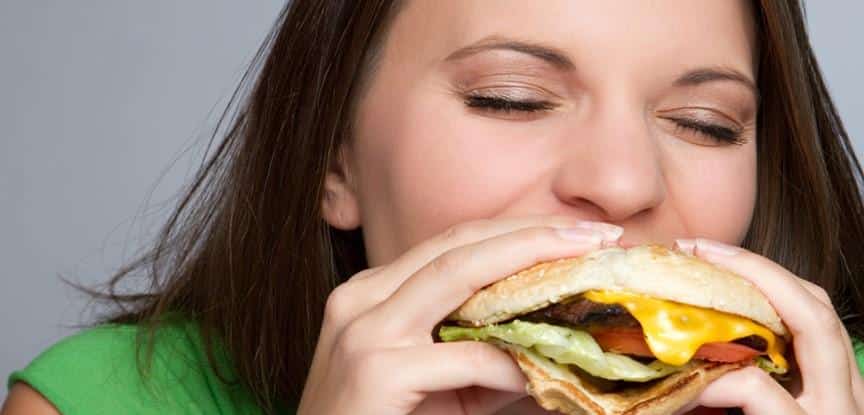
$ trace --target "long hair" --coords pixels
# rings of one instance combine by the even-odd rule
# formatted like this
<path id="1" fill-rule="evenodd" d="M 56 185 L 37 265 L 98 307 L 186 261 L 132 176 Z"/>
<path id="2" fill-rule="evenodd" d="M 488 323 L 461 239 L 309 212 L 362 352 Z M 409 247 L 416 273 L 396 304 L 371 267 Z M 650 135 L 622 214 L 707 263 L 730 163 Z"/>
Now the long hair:
<path id="1" fill-rule="evenodd" d="M 384 0 L 344 1 L 292 0 L 286 5 L 252 63 L 219 123 L 231 118 L 217 146 L 192 181 L 152 247 L 113 276 L 98 296 L 118 306 L 109 322 L 142 324 L 150 338 L 169 314 L 180 313 L 198 324 L 214 369 L 214 347 L 223 347 L 239 380 L 268 412 L 275 404 L 299 400 L 316 343 L 326 297 L 336 285 L 367 266 L 361 230 L 346 232 L 329 227 L 320 216 L 324 177 L 343 141 L 350 140 L 355 106 L 375 68 L 390 23 L 398 13 L 402 1 Z M 802 7 L 797 0 L 765 0 L 754 5 L 760 45 L 758 84 L 762 97 L 758 118 L 758 196 L 753 220 L 743 245 L 827 289 L 850 331 L 863 335 L 864 287 L 859 276 L 864 275 L 864 210 L 859 185 L 862 173 L 851 144 L 825 86 L 807 36 Z M 124 283 L 138 276 L 149 282 L 147 291 L 131 294 L 122 290 Z"/>

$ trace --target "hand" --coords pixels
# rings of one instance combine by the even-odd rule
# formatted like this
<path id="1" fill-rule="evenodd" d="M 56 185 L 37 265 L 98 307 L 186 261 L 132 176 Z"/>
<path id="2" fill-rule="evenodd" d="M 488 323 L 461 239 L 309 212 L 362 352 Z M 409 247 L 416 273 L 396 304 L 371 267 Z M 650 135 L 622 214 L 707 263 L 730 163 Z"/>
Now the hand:
<path id="1" fill-rule="evenodd" d="M 485 414 L 492 413 L 525 395 L 525 379 L 518 367 L 506 353 L 489 344 L 477 342 L 434 343 L 431 334 L 436 325 L 480 288 L 538 262 L 587 253 L 619 239 L 622 229 L 611 225 L 577 221 L 572 218 L 532 217 L 480 221 L 460 225 L 413 248 L 388 265 L 362 271 L 335 289 L 328 299 L 318 343 L 299 407 L 299 414 Z"/>
<path id="2" fill-rule="evenodd" d="M 728 373 L 708 386 L 696 401 L 684 410 L 700 405 L 708 407 L 740 407 L 747 415 L 776 414 L 864 414 L 864 381 L 859 373 L 849 337 L 826 292 L 820 287 L 795 275 L 772 261 L 742 248 L 702 239 L 676 241 L 678 248 L 745 277 L 764 293 L 792 334 L 795 357 L 800 370 L 801 389 L 792 395 L 757 367 L 750 367 Z"/>

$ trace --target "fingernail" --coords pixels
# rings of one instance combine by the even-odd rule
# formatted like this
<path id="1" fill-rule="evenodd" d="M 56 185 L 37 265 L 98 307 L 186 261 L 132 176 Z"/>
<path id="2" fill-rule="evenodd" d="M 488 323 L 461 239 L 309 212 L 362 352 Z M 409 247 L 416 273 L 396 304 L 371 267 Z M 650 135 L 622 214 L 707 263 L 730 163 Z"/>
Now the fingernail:
<path id="1" fill-rule="evenodd" d="M 594 230 L 581 227 L 576 227 L 574 228 L 559 228 L 555 230 L 561 238 L 567 240 L 595 244 L 600 244 L 604 239 L 602 234 Z"/>
<path id="2" fill-rule="evenodd" d="M 603 241 L 616 241 L 622 236 L 624 231 L 622 227 L 606 223 L 586 221 L 585 222 L 581 222 L 575 225 L 576 228 L 593 230 L 601 233 Z"/>
<path id="3" fill-rule="evenodd" d="M 607 248 L 619 246 L 617 240 L 603 240 L 601 244 L 601 248 Z"/>
<path id="4" fill-rule="evenodd" d="M 721 243 L 716 241 L 704 239 L 699 239 L 696 243 L 696 249 L 706 253 L 727 256 L 735 255 L 741 252 L 741 248 Z"/>
<path id="5" fill-rule="evenodd" d="M 691 239 L 675 239 L 675 248 L 680 251 L 691 254 L 691 256 L 694 252 L 695 245 L 695 241 Z"/>

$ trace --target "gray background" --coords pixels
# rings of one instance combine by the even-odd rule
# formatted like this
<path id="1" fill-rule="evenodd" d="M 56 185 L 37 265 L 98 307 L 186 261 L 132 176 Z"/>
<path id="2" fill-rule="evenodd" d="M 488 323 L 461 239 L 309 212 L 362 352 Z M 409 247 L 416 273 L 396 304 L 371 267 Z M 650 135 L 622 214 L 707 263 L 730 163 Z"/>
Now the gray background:
<path id="1" fill-rule="evenodd" d="M 3 385 L 9 372 L 26 364 L 41 350 L 75 330 L 69 326 L 88 321 L 87 300 L 59 281 L 58 274 L 86 283 L 98 283 L 148 242 L 168 212 L 179 187 L 190 177 L 199 160 L 206 139 L 239 78 L 281 8 L 283 1 L 151 0 L 146 2 L 18 0 L 0 0 L 0 380 Z M 850 1 L 810 1 L 808 7 L 813 42 L 831 90 L 861 157 L 864 141 L 864 84 L 856 80 L 864 70 L 860 39 L 864 39 L 861 3 Z M 0 388 L 0 402 L 6 396 L 5 388 Z"/>

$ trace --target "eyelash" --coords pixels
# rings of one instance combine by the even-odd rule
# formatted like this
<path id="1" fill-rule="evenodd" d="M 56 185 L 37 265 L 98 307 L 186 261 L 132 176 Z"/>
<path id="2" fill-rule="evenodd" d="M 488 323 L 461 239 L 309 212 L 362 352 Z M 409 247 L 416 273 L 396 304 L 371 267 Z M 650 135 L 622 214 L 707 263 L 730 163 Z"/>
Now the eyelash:
<path id="1" fill-rule="evenodd" d="M 746 144 L 746 140 L 741 137 L 741 132 L 730 128 L 715 124 L 706 123 L 702 121 L 684 118 L 666 117 L 666 119 L 675 123 L 676 130 L 687 130 L 707 137 L 719 143 L 726 143 L 736 145 Z"/>
<path id="2" fill-rule="evenodd" d="M 513 100 L 507 98 L 492 96 L 470 95 L 465 97 L 465 106 L 508 114 L 515 112 L 532 113 L 551 110 L 556 106 L 548 101 Z M 740 132 L 724 126 L 683 118 L 666 117 L 666 119 L 675 123 L 676 130 L 685 130 L 699 134 L 720 143 L 743 145 L 746 141 L 741 136 Z"/>
<path id="3" fill-rule="evenodd" d="M 514 100 L 506 98 L 494 96 L 470 95 L 465 97 L 465 104 L 471 108 L 479 108 L 499 112 L 510 113 L 514 111 L 530 113 L 553 109 L 555 105 L 546 101 Z"/>

